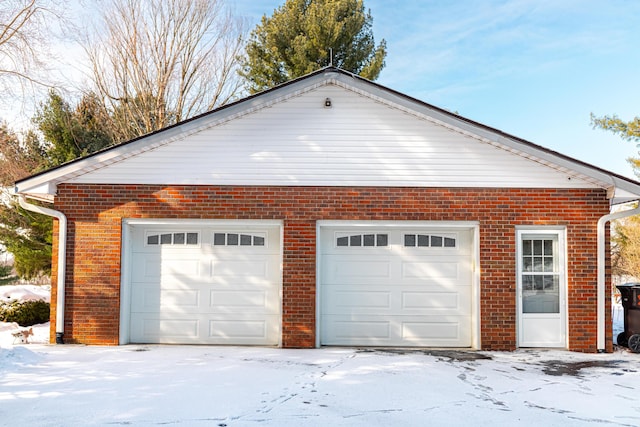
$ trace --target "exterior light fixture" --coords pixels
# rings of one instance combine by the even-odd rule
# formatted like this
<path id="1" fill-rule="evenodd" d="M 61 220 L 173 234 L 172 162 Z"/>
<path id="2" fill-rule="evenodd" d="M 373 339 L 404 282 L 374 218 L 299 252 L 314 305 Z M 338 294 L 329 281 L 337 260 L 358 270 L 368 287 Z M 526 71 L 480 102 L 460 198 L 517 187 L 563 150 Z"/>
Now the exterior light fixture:
<path id="1" fill-rule="evenodd" d="M 331 99 L 330 98 L 326 98 L 324 102 L 324 106 L 327 108 L 330 108 L 332 105 Z"/>

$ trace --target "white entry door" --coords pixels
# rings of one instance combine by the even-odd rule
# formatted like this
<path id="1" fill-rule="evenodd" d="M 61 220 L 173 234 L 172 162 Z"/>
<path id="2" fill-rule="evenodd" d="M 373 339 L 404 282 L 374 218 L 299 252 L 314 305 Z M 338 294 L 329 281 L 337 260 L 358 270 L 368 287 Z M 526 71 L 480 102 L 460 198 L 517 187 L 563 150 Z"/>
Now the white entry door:
<path id="1" fill-rule="evenodd" d="M 320 281 L 320 345 L 410 346 L 471 347 L 473 338 L 472 318 L 473 294 L 472 252 L 473 229 L 467 228 L 391 226 L 385 227 L 321 226 Z"/>
<path id="2" fill-rule="evenodd" d="M 555 231 L 545 230 L 541 231 L 521 230 L 518 233 L 518 311 L 519 315 L 518 342 L 519 347 L 559 347 L 563 348 L 567 347 L 566 324 L 566 280 L 564 232 L 559 230 Z"/>

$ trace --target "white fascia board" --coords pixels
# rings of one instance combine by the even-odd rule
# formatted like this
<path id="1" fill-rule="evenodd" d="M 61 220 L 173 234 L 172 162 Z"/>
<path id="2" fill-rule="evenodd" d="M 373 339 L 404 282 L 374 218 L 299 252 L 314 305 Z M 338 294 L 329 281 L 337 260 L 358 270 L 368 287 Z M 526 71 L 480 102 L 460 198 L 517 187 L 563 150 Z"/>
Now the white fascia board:
<path id="1" fill-rule="evenodd" d="M 565 173 L 568 180 L 575 178 L 589 182 L 596 186 L 607 190 L 613 193 L 612 204 L 617 204 L 640 199 L 640 184 L 617 176 L 604 170 L 537 145 L 511 136 L 499 130 L 486 127 L 450 113 L 428 105 L 423 102 L 374 84 L 370 84 L 360 79 L 342 74 L 338 74 L 335 81 L 351 87 L 355 91 L 363 95 L 391 105 L 404 111 L 491 145 Z"/>
<path id="2" fill-rule="evenodd" d="M 610 198 L 612 204 L 621 204 L 640 199 L 638 186 L 633 184 L 633 183 L 619 178 L 617 177 L 613 177 L 613 181 L 614 183 L 611 188 L 611 192 L 613 193 Z"/>
<path id="3" fill-rule="evenodd" d="M 573 161 L 529 142 L 518 141 L 516 137 L 511 138 L 505 133 L 496 129 L 492 129 L 464 118 L 428 105 L 419 100 L 415 100 L 411 98 L 376 85 L 371 86 L 363 81 L 343 75 L 339 75 L 338 80 L 348 85 L 352 85 L 360 93 L 382 102 L 393 104 L 404 111 L 480 141 L 497 146 L 533 160 L 541 161 L 548 166 L 557 165 L 558 169 L 565 168 L 568 174 L 572 172 L 596 180 L 605 187 L 612 184 L 611 176 L 585 165 L 581 165 L 579 161 Z"/>
<path id="4" fill-rule="evenodd" d="M 13 191 L 14 195 L 23 194 L 32 199 L 47 200 L 45 201 L 51 200 L 56 191 L 56 186 L 53 182 L 44 180 L 37 180 L 34 182 L 26 181 L 20 184 L 16 184 Z"/>
<path id="5" fill-rule="evenodd" d="M 145 152 L 185 138 L 193 134 L 254 112 L 329 84 L 334 84 L 407 113 L 483 142 L 565 173 L 568 179 L 577 178 L 609 191 L 613 196 L 613 204 L 640 198 L 640 184 L 617 178 L 606 171 L 567 157 L 515 137 L 429 105 L 421 101 L 347 73 L 343 71 L 327 70 L 309 77 L 296 80 L 274 89 L 243 100 L 171 127 L 109 149 L 16 183 L 16 193 L 38 193 L 51 196 L 55 195 L 57 184 L 83 175 Z"/>
<path id="6" fill-rule="evenodd" d="M 252 113 L 287 99 L 298 96 L 326 84 L 326 78 L 319 82 L 303 80 L 296 81 L 284 88 L 284 92 L 276 90 L 268 92 L 254 98 L 249 98 L 173 126 L 105 150 L 81 159 L 76 160 L 51 170 L 17 182 L 15 188 L 17 194 L 29 193 L 56 194 L 57 184 L 86 174 L 126 159 L 185 138 L 191 135 Z"/>

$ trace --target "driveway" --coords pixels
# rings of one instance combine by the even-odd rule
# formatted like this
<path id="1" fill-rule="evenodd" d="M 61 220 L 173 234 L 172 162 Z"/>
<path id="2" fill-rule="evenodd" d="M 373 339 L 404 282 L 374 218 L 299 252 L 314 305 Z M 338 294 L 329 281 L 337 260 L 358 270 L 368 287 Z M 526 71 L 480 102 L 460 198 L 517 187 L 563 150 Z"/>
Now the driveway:
<path id="1" fill-rule="evenodd" d="M 329 348 L 303 350 L 245 347 L 160 346 L 91 347 L 67 345 L 24 345 L 0 349 L 0 425 L 43 426 L 110 426 L 119 425 L 152 426 L 157 425 L 230 427 L 245 426 L 581 426 L 640 426 L 640 355 L 619 351 L 612 354 L 582 354 L 560 351 L 475 352 L 467 351 L 424 351 Z"/>

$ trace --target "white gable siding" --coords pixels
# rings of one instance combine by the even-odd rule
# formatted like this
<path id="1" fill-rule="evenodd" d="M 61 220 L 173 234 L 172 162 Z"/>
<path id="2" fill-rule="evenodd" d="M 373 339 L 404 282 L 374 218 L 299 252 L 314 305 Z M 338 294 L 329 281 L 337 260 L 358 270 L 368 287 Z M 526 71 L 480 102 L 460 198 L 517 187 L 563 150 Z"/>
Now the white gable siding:
<path id="1" fill-rule="evenodd" d="M 69 182 L 86 183 L 101 183 L 247 185 L 391 186 L 468 187 L 529 187 L 584 188 L 597 186 L 579 178 L 508 151 L 338 86 L 329 84 L 154 149 L 74 178 Z M 324 107 L 326 97 L 331 100 L 331 108 Z"/>

